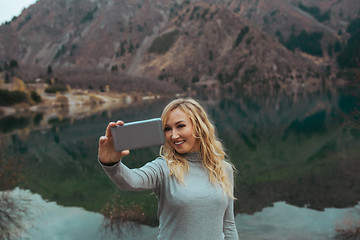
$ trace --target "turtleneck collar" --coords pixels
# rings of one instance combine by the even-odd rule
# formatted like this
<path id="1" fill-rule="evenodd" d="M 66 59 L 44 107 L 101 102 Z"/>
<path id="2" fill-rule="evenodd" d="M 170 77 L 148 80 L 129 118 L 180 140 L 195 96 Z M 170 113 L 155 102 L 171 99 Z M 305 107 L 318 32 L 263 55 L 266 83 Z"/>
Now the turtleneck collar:
<path id="1" fill-rule="evenodd" d="M 189 153 L 186 153 L 182 155 L 187 159 L 187 161 L 195 163 L 202 163 L 202 159 L 200 153 L 198 152 L 193 152 Z"/>

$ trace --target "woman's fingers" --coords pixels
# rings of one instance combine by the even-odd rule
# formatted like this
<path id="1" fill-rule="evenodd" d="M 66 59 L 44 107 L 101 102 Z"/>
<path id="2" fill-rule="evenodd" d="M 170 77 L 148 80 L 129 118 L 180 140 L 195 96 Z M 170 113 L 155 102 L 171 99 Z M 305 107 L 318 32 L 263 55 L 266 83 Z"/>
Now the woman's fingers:
<path id="1" fill-rule="evenodd" d="M 111 137 L 112 136 L 111 132 L 111 128 L 116 126 L 118 125 L 120 126 L 124 124 L 124 122 L 119 120 L 120 121 L 115 122 L 117 123 L 113 122 L 110 122 L 107 127 L 106 130 L 105 136 L 107 137 Z"/>
<path id="2" fill-rule="evenodd" d="M 130 152 L 129 150 L 123 150 L 122 152 L 121 150 L 121 155 L 124 156 L 128 155 Z"/>
<path id="3" fill-rule="evenodd" d="M 99 144 L 100 146 L 104 144 L 108 139 L 109 138 L 105 136 L 101 136 L 99 139 Z"/>
<path id="4" fill-rule="evenodd" d="M 111 137 L 112 136 L 111 133 L 111 128 L 115 126 L 116 125 L 115 122 L 110 122 L 107 127 L 106 129 L 105 136 L 107 137 Z"/>
<path id="5" fill-rule="evenodd" d="M 128 150 L 124 150 L 120 152 L 116 152 L 113 145 L 111 130 L 112 127 L 119 126 L 123 125 L 125 123 L 122 121 L 118 121 L 116 122 L 110 122 L 107 127 L 106 130 L 105 136 L 101 136 L 99 139 L 99 147 L 98 151 L 99 157 L 103 163 L 110 163 L 119 161 L 122 157 L 127 155 L 131 152 Z"/>

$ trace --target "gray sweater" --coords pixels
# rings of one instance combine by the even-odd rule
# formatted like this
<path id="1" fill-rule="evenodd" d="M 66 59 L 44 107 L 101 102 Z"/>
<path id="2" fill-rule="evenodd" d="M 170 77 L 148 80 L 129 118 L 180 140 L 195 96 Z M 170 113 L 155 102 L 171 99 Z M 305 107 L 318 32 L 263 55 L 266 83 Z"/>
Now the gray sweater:
<path id="1" fill-rule="evenodd" d="M 165 240 L 238 240 L 238 235 L 234 220 L 233 201 L 222 189 L 219 184 L 212 184 L 209 180 L 208 173 L 202 165 L 202 161 L 197 153 L 190 153 L 185 155 L 190 165 L 190 172 L 184 176 L 185 184 L 179 183 L 174 176 L 170 176 L 170 171 L 164 159 L 158 158 L 138 169 L 130 169 L 124 165 L 121 161 L 113 166 L 109 166 L 101 165 L 111 179 L 120 189 L 133 191 L 142 190 L 153 190 L 158 200 L 158 207 L 159 229 L 158 240 Z M 233 181 L 233 172 L 231 166 L 227 162 L 227 170 L 231 180 Z"/>

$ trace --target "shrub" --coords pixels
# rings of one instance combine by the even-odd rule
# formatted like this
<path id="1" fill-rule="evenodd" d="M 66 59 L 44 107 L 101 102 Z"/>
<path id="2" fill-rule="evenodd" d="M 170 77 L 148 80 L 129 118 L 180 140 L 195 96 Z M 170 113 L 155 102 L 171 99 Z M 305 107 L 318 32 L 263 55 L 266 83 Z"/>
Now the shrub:
<path id="1" fill-rule="evenodd" d="M 41 101 L 41 96 L 38 94 L 36 93 L 38 92 L 32 91 L 31 90 L 30 96 L 33 101 L 37 103 L 41 102 L 42 100 Z"/>
<path id="2" fill-rule="evenodd" d="M 330 10 L 325 12 L 326 13 L 321 14 L 320 10 L 319 8 L 314 6 L 310 7 L 308 7 L 304 5 L 301 3 L 298 4 L 299 8 L 306 12 L 310 14 L 316 19 L 320 22 L 322 22 L 330 20 Z"/>
<path id="3" fill-rule="evenodd" d="M 352 20 L 348 26 L 346 30 L 346 31 L 352 35 L 360 30 L 360 18 L 359 18 Z"/>
<path id="4" fill-rule="evenodd" d="M 19 26 L 18 24 L 17 30 L 19 30 L 32 19 L 32 16 L 30 15 L 28 15 L 24 20 L 20 21 Z"/>
<path id="5" fill-rule="evenodd" d="M 88 12 L 87 13 L 81 20 L 80 23 L 82 24 L 86 22 L 91 21 L 94 19 L 94 15 L 98 8 L 96 7 L 92 10 L 91 10 Z"/>
<path id="6" fill-rule="evenodd" d="M 345 46 L 341 51 L 337 58 L 337 61 L 340 68 L 359 68 L 360 56 L 359 58 L 360 50 L 360 46 L 359 42 L 360 34 L 360 18 L 353 20 L 349 25 L 347 29 L 347 32 L 351 34 L 351 36 L 348 40 L 346 45 Z"/>
<path id="7" fill-rule="evenodd" d="M 246 26 L 245 27 L 241 29 L 240 33 L 238 34 L 236 39 L 235 41 L 234 48 L 236 48 L 242 41 L 244 37 L 249 31 L 249 27 L 247 26 Z"/>
<path id="8" fill-rule="evenodd" d="M 350 227 L 349 228 L 345 227 L 344 228 L 336 229 L 336 233 L 335 240 L 351 240 L 351 239 L 355 240 L 360 238 L 360 227 L 359 225 L 355 225 Z"/>
<path id="9" fill-rule="evenodd" d="M 193 20 L 195 17 L 198 18 L 200 17 L 200 13 L 197 11 L 201 10 L 201 7 L 197 6 L 195 7 L 194 7 L 189 19 L 189 20 Z"/>
<path id="10" fill-rule="evenodd" d="M 54 59 L 58 59 L 60 56 L 66 52 L 66 48 L 63 44 L 57 51 L 55 56 Z"/>
<path id="11" fill-rule="evenodd" d="M 192 84 L 193 83 L 199 82 L 199 77 L 197 76 L 193 76 L 192 80 Z"/>
<path id="12" fill-rule="evenodd" d="M 177 38 L 177 37 L 179 33 L 178 29 L 168 33 L 166 33 L 159 37 L 154 40 L 148 51 L 149 53 L 153 53 L 162 54 L 167 52 L 171 47 Z"/>
<path id="13" fill-rule="evenodd" d="M 244 83 L 248 83 L 252 81 L 252 80 L 256 78 L 256 74 L 257 74 L 259 70 L 257 66 L 253 65 L 251 67 L 245 70 L 243 76 L 242 75 L 242 80 Z"/>
<path id="14" fill-rule="evenodd" d="M 345 69 L 340 71 L 336 74 L 336 78 L 342 78 L 352 81 L 356 81 L 358 78 L 358 72 L 352 69 Z"/>
<path id="15" fill-rule="evenodd" d="M 299 33 L 299 35 L 295 35 L 293 32 L 287 42 L 286 41 L 285 45 L 289 50 L 293 50 L 297 48 L 298 48 L 302 51 L 315 56 L 319 56 L 322 57 L 323 55 L 322 49 L 320 41 L 324 35 L 320 32 L 318 32 L 308 33 L 304 30 Z"/>
<path id="16" fill-rule="evenodd" d="M 2 89 L 0 89 L 0 105 L 5 106 L 10 106 L 15 104 L 24 102 L 28 102 L 28 96 L 25 92 L 19 91 L 10 91 Z"/>
<path id="17" fill-rule="evenodd" d="M 9 67 L 10 69 L 14 68 L 18 68 L 18 62 L 15 60 L 10 60 Z"/>
<path id="18" fill-rule="evenodd" d="M 0 119 L 0 132 L 5 133 L 10 133 L 15 130 L 19 129 L 23 129 L 29 126 L 31 122 L 31 121 L 29 117 L 15 117 L 11 115 Z M 1 236 L 0 239 L 2 239 Z M 0 169 L 1 171 L 1 167 Z M 1 182 L 0 184 L 1 186 Z"/>
<path id="19" fill-rule="evenodd" d="M 48 87 L 45 90 L 46 93 L 51 93 L 62 92 L 66 92 L 68 90 L 66 86 L 62 85 L 52 85 Z"/>
<path id="20" fill-rule="evenodd" d="M 182 90 L 186 90 L 189 86 L 188 82 L 184 79 L 180 78 L 175 78 L 174 80 L 175 84 L 181 88 Z"/>
<path id="21" fill-rule="evenodd" d="M 136 229 L 139 227 L 138 223 L 145 222 L 146 218 L 143 207 L 134 203 L 126 204 L 122 198 L 117 194 L 116 194 L 111 201 L 104 206 L 101 211 L 104 217 L 102 225 L 103 230 L 108 231 L 114 234 L 114 233 L 120 238 L 122 238 L 124 232 L 130 229 Z"/>

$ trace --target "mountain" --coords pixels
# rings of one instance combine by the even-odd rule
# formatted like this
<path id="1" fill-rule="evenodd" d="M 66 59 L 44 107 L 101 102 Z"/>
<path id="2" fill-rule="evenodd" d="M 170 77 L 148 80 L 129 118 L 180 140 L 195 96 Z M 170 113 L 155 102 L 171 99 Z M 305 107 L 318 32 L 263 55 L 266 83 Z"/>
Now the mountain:
<path id="1" fill-rule="evenodd" d="M 163 0 L 95 0 L 83 1 L 39 0 L 37 3 L 24 10 L 21 15 L 12 21 L 0 26 L 0 64 L 15 58 L 22 65 L 37 65 L 65 70 L 70 68 L 85 72 L 95 69 L 100 71 L 116 73 L 125 76 L 139 76 L 175 84 L 184 89 L 194 85 L 203 88 L 215 83 L 230 89 L 238 89 L 245 86 L 256 86 L 269 85 L 277 88 L 302 85 L 320 81 L 324 77 L 335 76 L 337 69 L 336 55 L 341 51 L 335 46 L 343 46 L 350 37 L 346 30 L 351 21 L 359 17 L 360 5 L 357 0 L 270 0 L 266 1 L 252 0 L 245 1 L 235 0 L 179 0 L 175 1 Z M 67 76 L 70 83 L 71 76 Z"/>

